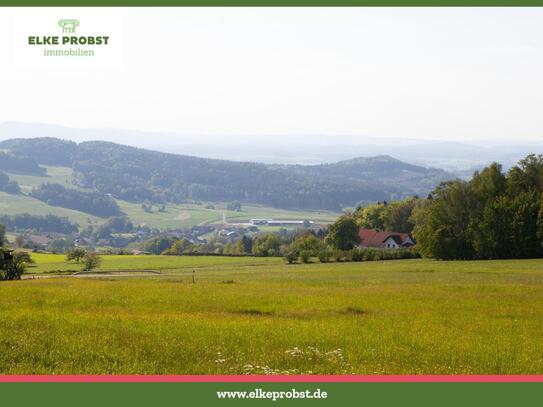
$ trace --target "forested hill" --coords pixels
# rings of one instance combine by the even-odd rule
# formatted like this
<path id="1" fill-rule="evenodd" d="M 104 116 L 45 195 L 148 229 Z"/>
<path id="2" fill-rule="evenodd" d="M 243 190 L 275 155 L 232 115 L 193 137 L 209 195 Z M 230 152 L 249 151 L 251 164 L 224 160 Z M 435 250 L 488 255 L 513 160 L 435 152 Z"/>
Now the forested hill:
<path id="1" fill-rule="evenodd" d="M 33 163 L 72 167 L 77 185 L 133 202 L 182 202 L 187 200 L 252 202 L 283 208 L 324 209 L 336 210 L 359 203 L 398 198 L 429 192 L 441 181 L 453 178 L 452 174 L 436 169 L 430 169 L 405 163 L 387 156 L 349 160 L 333 164 L 308 166 L 294 165 L 272 165 L 201 158 L 146 150 L 112 143 L 98 141 L 77 143 L 51 138 L 36 138 L 32 139 L 13 139 L 0 142 L 0 149 L 7 151 L 10 157 L 25 158 Z"/>
<path id="2" fill-rule="evenodd" d="M 451 180 L 454 176 L 442 170 L 436 169 L 429 169 L 401 161 L 387 155 L 380 155 L 372 157 L 363 157 L 341 161 L 331 164 L 327 164 L 307 166 L 289 166 L 290 169 L 305 174 L 316 176 L 324 176 L 345 182 L 351 180 L 373 180 L 377 181 L 388 188 L 393 188 L 404 196 L 412 193 L 406 191 L 414 191 L 419 194 L 425 193 L 434 189 L 441 180 Z"/>

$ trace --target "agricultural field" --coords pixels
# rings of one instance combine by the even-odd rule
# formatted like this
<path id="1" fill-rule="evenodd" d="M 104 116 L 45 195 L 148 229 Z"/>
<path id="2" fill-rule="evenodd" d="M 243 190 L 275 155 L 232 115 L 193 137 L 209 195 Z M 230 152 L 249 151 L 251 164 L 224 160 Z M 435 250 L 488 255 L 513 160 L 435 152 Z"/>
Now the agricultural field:
<path id="1" fill-rule="evenodd" d="M 46 203 L 34 198 L 22 194 L 16 195 L 8 194 L 4 192 L 0 192 L 0 213 L 3 215 L 13 215 L 27 213 L 44 216 L 50 214 L 67 218 L 72 222 L 84 227 L 90 224 L 94 225 L 103 223 L 106 220 L 89 214 L 74 210 L 55 206 L 51 206 Z"/>
<path id="2" fill-rule="evenodd" d="M 209 203 L 193 204 L 189 203 L 179 204 L 167 204 L 163 212 L 159 211 L 157 205 L 153 206 L 151 213 L 144 211 L 140 204 L 117 200 L 119 207 L 135 224 L 144 224 L 150 227 L 164 230 L 171 229 L 188 228 L 199 225 L 223 223 L 223 213 L 227 222 L 232 223 L 248 222 L 251 218 L 300 219 L 308 219 L 321 223 L 331 223 L 338 217 L 339 213 L 327 211 L 303 211 L 278 209 L 259 205 L 243 205 L 241 212 L 225 210 L 227 203 Z M 72 183 L 72 172 L 71 168 L 46 166 L 48 176 L 37 176 L 8 173 L 10 179 L 19 182 L 23 195 L 12 195 L 0 192 L 0 213 L 10 215 L 25 213 L 36 215 L 42 215 L 51 214 L 68 218 L 73 222 L 78 224 L 83 228 L 90 224 L 97 225 L 103 223 L 107 219 L 101 218 L 78 211 L 50 205 L 26 195 L 34 188 L 46 183 L 59 183 L 68 188 L 76 188 Z"/>
<path id="3" fill-rule="evenodd" d="M 14 173 L 8 172 L 10 179 L 19 183 L 22 193 L 29 193 L 33 187 L 38 187 L 44 183 L 59 183 L 66 187 L 75 188 L 75 187 L 72 183 L 72 169 L 67 167 L 43 166 L 47 171 L 47 176 L 38 176 Z"/>
<path id="4" fill-rule="evenodd" d="M 173 272 L 212 267 L 218 267 L 227 269 L 265 265 L 278 265 L 284 262 L 281 258 L 234 257 L 220 256 L 176 256 L 142 255 L 137 256 L 131 255 L 104 255 L 100 266 L 96 271 L 127 271 L 148 270 L 163 271 L 165 270 Z M 73 261 L 67 262 L 64 255 L 58 254 L 52 254 L 32 253 L 32 258 L 37 263 L 26 270 L 28 275 L 38 275 L 44 273 L 51 274 L 69 271 L 76 272 L 81 270 L 83 266 Z"/>
<path id="5" fill-rule="evenodd" d="M 444 262 L 417 259 L 376 262 L 286 265 L 282 259 L 260 258 L 133 256 L 105 256 L 102 267 L 104 277 L 78 278 L 46 273 L 68 265 L 60 255 L 33 255 L 37 263 L 35 279 L 0 283 L 0 373 L 17 374 L 274 374 L 543 374 L 543 260 Z M 161 271 L 160 275 L 126 277 L 110 274 L 107 270 L 135 270 L 138 266 Z"/>
<path id="6" fill-rule="evenodd" d="M 194 226 L 223 223 L 223 213 L 227 223 L 245 223 L 254 218 L 295 219 L 308 219 L 326 224 L 335 221 L 340 214 L 326 211 L 307 211 L 285 210 L 256 205 L 242 205 L 242 211 L 232 211 L 226 210 L 226 203 L 176 204 L 166 204 L 164 212 L 160 212 L 155 204 L 150 212 L 145 212 L 139 204 L 116 200 L 122 210 L 135 224 L 145 224 L 151 227 L 161 229 L 189 228 Z M 212 208 L 206 208 L 212 204 Z"/>

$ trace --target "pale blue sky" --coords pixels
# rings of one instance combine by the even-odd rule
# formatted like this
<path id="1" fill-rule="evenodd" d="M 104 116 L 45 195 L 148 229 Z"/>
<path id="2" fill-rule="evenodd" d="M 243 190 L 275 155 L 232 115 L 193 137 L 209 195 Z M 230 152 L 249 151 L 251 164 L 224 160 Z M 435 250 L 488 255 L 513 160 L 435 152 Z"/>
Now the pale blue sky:
<path id="1" fill-rule="evenodd" d="M 0 10 L 0 121 L 44 122 L 83 128 L 115 128 L 208 135 L 217 134 L 246 135 L 284 134 L 352 135 L 353 139 L 361 136 L 464 140 L 505 139 L 541 139 L 543 129 L 543 9 L 535 8 L 328 8 L 278 9 L 250 8 L 209 8 L 147 9 L 123 9 L 123 70 L 77 71 L 16 70 L 9 59 L 11 14 L 8 8 Z M 65 97 L 77 88 L 77 97 Z"/>

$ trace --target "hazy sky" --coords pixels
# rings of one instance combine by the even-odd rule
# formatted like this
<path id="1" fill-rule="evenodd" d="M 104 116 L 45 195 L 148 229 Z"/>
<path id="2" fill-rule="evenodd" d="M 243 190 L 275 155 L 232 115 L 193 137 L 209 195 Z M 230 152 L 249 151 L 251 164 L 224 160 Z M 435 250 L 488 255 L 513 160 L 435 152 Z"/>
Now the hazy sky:
<path id="1" fill-rule="evenodd" d="M 263 135 L 268 134 L 308 134 L 441 139 L 474 140 L 489 138 L 541 139 L 543 132 L 543 9 L 533 8 L 381 8 L 206 8 L 148 9 L 123 9 L 123 68 L 119 70 L 72 71 L 16 70 L 10 60 L 12 18 L 10 9 L 0 9 L 0 121 L 40 122 L 87 128 L 117 128 L 199 134 Z"/>

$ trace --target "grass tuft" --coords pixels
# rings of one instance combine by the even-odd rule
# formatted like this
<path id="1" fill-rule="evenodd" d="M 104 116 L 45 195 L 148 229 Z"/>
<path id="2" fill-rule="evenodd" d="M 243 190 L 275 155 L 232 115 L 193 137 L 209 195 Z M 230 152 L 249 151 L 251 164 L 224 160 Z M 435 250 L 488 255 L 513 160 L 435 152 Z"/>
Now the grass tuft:
<path id="1" fill-rule="evenodd" d="M 252 309 L 244 309 L 239 311 L 239 313 L 246 315 L 259 316 L 272 316 L 275 314 L 271 311 L 264 311 L 256 309 L 250 308 Z"/>
<path id="2" fill-rule="evenodd" d="M 355 315 L 363 315 L 368 314 L 368 311 L 359 307 L 355 307 L 349 306 L 343 311 L 343 313 Z"/>
<path id="3" fill-rule="evenodd" d="M 233 284 L 236 282 L 233 280 L 224 280 L 220 283 L 223 284 Z"/>

